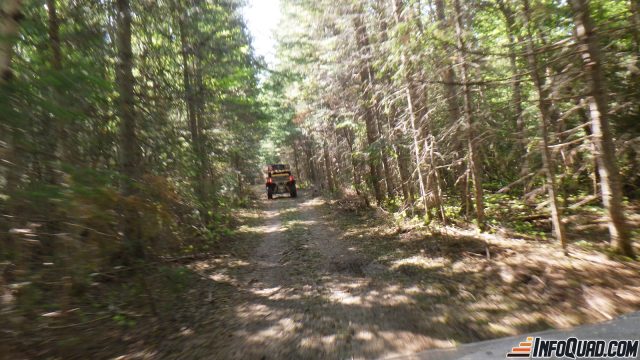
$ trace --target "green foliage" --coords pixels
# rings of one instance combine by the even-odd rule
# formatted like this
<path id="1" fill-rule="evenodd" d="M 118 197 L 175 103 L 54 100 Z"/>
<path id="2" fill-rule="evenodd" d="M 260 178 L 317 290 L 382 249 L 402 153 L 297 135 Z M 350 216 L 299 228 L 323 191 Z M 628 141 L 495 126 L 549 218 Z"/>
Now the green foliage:
<path id="1" fill-rule="evenodd" d="M 115 314 L 112 319 L 118 326 L 125 327 L 131 327 L 135 326 L 136 323 L 134 319 L 128 318 L 126 315 L 122 314 Z"/>
<path id="2" fill-rule="evenodd" d="M 395 213 L 396 212 L 400 211 L 404 206 L 404 200 L 400 197 L 395 197 L 393 198 L 387 198 L 385 201 L 384 207 L 390 211 Z"/>
<path id="3" fill-rule="evenodd" d="M 524 221 L 516 221 L 512 223 L 513 229 L 518 233 L 526 235 L 534 236 L 538 236 L 544 238 L 546 237 L 546 233 L 543 231 L 541 231 L 534 226 L 533 223 Z"/>
<path id="4" fill-rule="evenodd" d="M 522 1 L 491 0 L 484 2 L 463 1 L 423 2 L 410 0 L 383 2 L 361 0 L 339 3 L 323 0 L 313 1 L 283 1 L 285 18 L 278 32 L 280 41 L 276 96 L 289 109 L 278 130 L 271 132 L 276 139 L 262 150 L 274 159 L 292 159 L 291 151 L 306 155 L 302 170 L 317 187 L 326 188 L 332 179 L 338 189 L 356 189 L 361 197 L 375 197 L 373 184 L 389 185 L 377 205 L 399 212 L 395 196 L 402 194 L 408 202 L 407 183 L 412 190 L 412 198 L 428 197 L 426 212 L 421 201 L 413 201 L 411 212 L 445 213 L 447 219 L 463 221 L 477 209 L 466 139 L 471 130 L 484 197 L 486 218 L 493 230 L 510 224 L 509 220 L 540 213 L 535 207 L 548 200 L 542 159 L 539 96 L 529 70 L 526 41 L 530 35 L 544 85 L 542 95 L 550 107 L 547 122 L 557 194 L 566 207 L 593 193 L 597 169 L 594 160 L 597 154 L 589 139 L 591 129 L 585 125 L 591 121 L 585 97 L 589 90 L 583 59 L 576 50 L 575 19 L 569 1 L 531 0 L 526 11 Z M 610 117 L 625 194 L 637 198 L 640 169 L 637 149 L 640 84 L 638 80 L 638 10 L 632 1 L 592 0 L 585 5 L 596 26 L 596 35 L 605 60 L 602 65 L 606 83 L 601 90 L 609 94 Z M 528 222 L 515 224 L 517 231 L 540 235 L 539 226 Z M 588 204 L 578 209 L 568 209 L 566 214 L 595 210 Z M 419 172 L 423 180 L 424 193 L 420 195 Z M 376 166 L 384 168 L 384 174 L 376 173 Z"/>
<path id="5" fill-rule="evenodd" d="M 169 291 L 173 292 L 175 294 L 179 294 L 183 293 L 190 283 L 193 275 L 189 269 L 182 267 L 160 267 L 159 270 L 160 276 L 164 277 Z"/>
<path id="6" fill-rule="evenodd" d="M 463 208 L 459 205 L 451 204 L 447 204 L 443 206 L 445 216 L 449 219 L 458 219 L 460 216 L 462 209 Z"/>
<path id="7" fill-rule="evenodd" d="M 122 35 L 115 2 L 52 0 L 24 1 L 18 36 L 11 39 L 14 54 L 10 63 L 14 78 L 0 80 L 0 230 L 0 270 L 11 283 L 26 283 L 15 299 L 18 314 L 36 316 L 44 311 L 65 311 L 72 304 L 82 309 L 89 305 L 101 311 L 115 312 L 111 319 L 120 326 L 133 326 L 136 321 L 121 308 L 133 307 L 165 290 L 153 286 L 150 273 L 165 280 L 158 282 L 176 295 L 186 290 L 189 277 L 185 268 L 158 267 L 167 258 L 213 251 L 218 243 L 234 237 L 230 215 L 233 206 L 247 206 L 247 186 L 260 174 L 262 161 L 257 150 L 280 105 L 268 103 L 259 80 L 262 64 L 254 57 L 241 13 L 242 1 L 130 1 L 133 22 L 131 34 L 133 83 L 133 109 L 134 127 L 133 146 L 141 155 L 125 160 L 123 132 L 122 83 L 117 70 L 123 63 L 119 40 Z M 131 160 L 139 175 L 130 179 L 121 165 Z M 49 320 L 39 317 L 34 329 Z M 56 10 L 56 18 L 48 11 L 52 3 Z M 132 242 L 140 245 L 134 257 Z M 122 185 L 133 183 L 131 191 Z M 151 312 L 151 303 L 143 311 Z"/>

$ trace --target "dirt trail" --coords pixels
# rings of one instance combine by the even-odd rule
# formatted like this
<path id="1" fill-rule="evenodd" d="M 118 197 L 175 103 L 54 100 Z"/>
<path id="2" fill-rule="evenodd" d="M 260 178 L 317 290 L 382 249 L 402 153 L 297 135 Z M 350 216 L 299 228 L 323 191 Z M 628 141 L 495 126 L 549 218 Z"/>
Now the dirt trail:
<path id="1" fill-rule="evenodd" d="M 255 248 L 245 261 L 216 261 L 200 267 L 211 280 L 232 286 L 221 294 L 228 305 L 223 313 L 218 312 L 211 325 L 190 331 L 179 347 L 171 346 L 172 352 L 162 356 L 179 358 L 208 356 L 237 359 L 324 358 L 368 358 L 389 355 L 413 353 L 428 348 L 450 346 L 450 341 L 436 340 L 424 335 L 425 329 L 419 307 L 411 306 L 411 301 L 400 287 L 379 278 L 386 268 L 370 260 L 343 241 L 343 233 L 335 224 L 336 219 L 320 198 L 309 198 L 303 192 L 298 199 L 280 198 L 264 202 L 260 223 L 246 227 L 244 231 L 255 240 Z"/>
<path id="2" fill-rule="evenodd" d="M 553 328 L 561 328 L 605 320 L 640 308 L 640 278 L 637 264 L 609 260 L 600 255 L 576 251 L 570 260 L 558 252 L 554 244 L 534 243 L 487 234 L 458 233 L 454 235 L 400 231 L 389 223 L 374 216 L 335 211 L 324 200 L 301 193 L 297 200 L 286 197 L 262 201 L 261 209 L 238 215 L 244 219 L 238 238 L 229 243 L 232 248 L 223 255 L 191 264 L 203 279 L 202 286 L 195 287 L 187 300 L 193 303 L 194 316 L 181 322 L 186 325 L 167 342 L 153 348 L 154 357 L 163 359 L 208 358 L 233 359 L 331 359 L 376 358 L 416 353 L 424 350 Z M 487 243 L 492 255 L 490 261 L 485 255 Z M 533 245 L 540 256 L 531 255 Z"/>

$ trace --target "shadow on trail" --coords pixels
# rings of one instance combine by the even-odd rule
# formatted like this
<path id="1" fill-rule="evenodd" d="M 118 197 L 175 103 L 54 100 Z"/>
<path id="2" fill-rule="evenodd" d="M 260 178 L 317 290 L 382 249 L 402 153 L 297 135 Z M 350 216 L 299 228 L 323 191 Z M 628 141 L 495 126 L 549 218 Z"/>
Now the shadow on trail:
<path id="1" fill-rule="evenodd" d="M 377 357 L 411 353 L 502 336 L 591 322 L 640 308 L 640 277 L 637 263 L 627 264 L 604 260 L 599 265 L 591 260 L 566 260 L 541 250 L 534 257 L 529 244 L 490 242 L 478 236 L 431 234 L 399 234 L 391 230 L 389 225 L 343 213 L 336 213 L 321 200 L 301 196 L 295 199 L 285 197 L 264 203 L 263 223 L 247 227 L 244 237 L 255 242 L 257 250 L 240 256 L 215 259 L 195 266 L 214 288 L 221 289 L 214 302 L 226 304 L 209 324 L 194 327 L 193 332 L 179 340 L 193 346 L 161 350 L 163 357 L 198 357 L 197 352 L 236 359 Z M 488 247 L 491 259 L 485 258 Z"/>
<path id="2" fill-rule="evenodd" d="M 287 195 L 275 195 L 272 197 L 274 198 L 268 201 L 280 201 L 287 200 L 293 202 L 294 202 L 299 198 L 292 198 L 291 196 Z"/>

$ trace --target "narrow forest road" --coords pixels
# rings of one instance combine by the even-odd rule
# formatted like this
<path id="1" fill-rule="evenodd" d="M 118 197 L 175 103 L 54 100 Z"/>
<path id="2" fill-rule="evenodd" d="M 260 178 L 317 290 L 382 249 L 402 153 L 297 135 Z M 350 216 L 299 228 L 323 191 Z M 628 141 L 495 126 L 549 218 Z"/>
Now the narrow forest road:
<path id="1" fill-rule="evenodd" d="M 492 234 L 462 233 L 450 234 L 400 230 L 388 219 L 378 217 L 370 211 L 349 211 L 302 191 L 298 198 L 280 197 L 270 201 L 261 199 L 258 207 L 241 211 L 238 236 L 227 243 L 231 248 L 215 257 L 193 263 L 189 266 L 200 275 L 202 286 L 194 286 L 185 300 L 191 314 L 180 319 L 181 331 L 144 352 L 154 359 L 331 359 L 376 358 L 415 354 L 430 349 L 449 348 L 455 345 L 555 328 L 564 328 L 603 321 L 640 309 L 640 266 L 634 263 L 614 261 L 600 255 L 575 250 L 571 258 L 564 257 L 553 243 L 507 238 Z M 485 257 L 488 248 L 492 257 Z"/>
<path id="2" fill-rule="evenodd" d="M 332 213 L 321 198 L 312 198 L 303 191 L 297 199 L 283 197 L 270 201 L 265 200 L 254 222 L 240 230 L 253 240 L 255 246 L 246 260 L 225 258 L 205 261 L 194 266 L 215 282 L 228 284 L 224 291 L 210 295 L 228 305 L 207 322 L 211 324 L 193 330 L 189 329 L 160 357 L 189 358 L 274 359 L 287 358 L 368 358 L 388 355 L 413 353 L 427 348 L 452 346 L 451 342 L 422 335 L 427 327 L 420 307 L 412 306 L 404 288 L 378 278 L 385 268 L 342 242 L 344 234 L 335 224 L 337 214 Z"/>

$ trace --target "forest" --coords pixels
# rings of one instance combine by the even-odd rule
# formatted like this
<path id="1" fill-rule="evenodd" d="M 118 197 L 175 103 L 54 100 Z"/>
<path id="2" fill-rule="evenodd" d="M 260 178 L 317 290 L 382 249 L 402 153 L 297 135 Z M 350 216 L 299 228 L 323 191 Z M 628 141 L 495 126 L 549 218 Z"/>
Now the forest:
<path id="1" fill-rule="evenodd" d="M 611 245 L 623 255 L 633 255 L 630 228 L 625 219 L 625 199 L 637 199 L 639 190 L 638 151 L 639 109 L 637 105 L 639 29 L 637 1 L 570 1 L 566 4 L 553 1 L 433 1 L 426 2 L 392 1 L 363 1 L 336 6 L 333 2 L 290 2 L 286 20 L 299 25 L 282 34 L 283 67 L 292 78 L 290 106 L 297 112 L 292 124 L 282 123 L 294 141 L 296 154 L 305 154 L 306 163 L 298 158 L 299 170 L 331 192 L 350 187 L 370 202 L 442 222 L 461 217 L 484 229 L 496 218 L 488 213 L 491 200 L 525 206 L 535 204 L 552 220 L 554 238 L 565 248 L 567 244 L 563 213 L 590 205 L 601 206 L 608 220 Z"/>
<path id="2" fill-rule="evenodd" d="M 277 61 L 272 64 L 256 53 L 242 12 L 245 0 L 0 0 L 0 324 L 0 352 L 11 358 L 369 358 L 411 353 L 526 332 L 594 323 L 640 309 L 640 107 L 640 0 L 280 0 L 281 21 L 275 32 Z M 265 164 L 289 163 L 301 192 L 300 199 L 265 199 Z M 348 306 L 380 307 L 397 320 L 380 320 Z M 536 314 L 536 322 L 526 323 L 518 314 L 526 307 Z M 392 300 L 388 303 L 371 300 L 374 292 Z"/>

